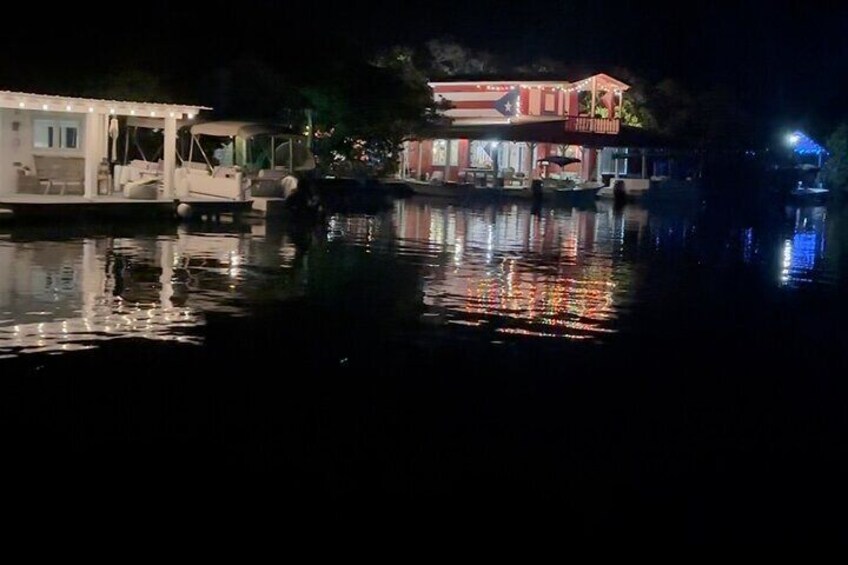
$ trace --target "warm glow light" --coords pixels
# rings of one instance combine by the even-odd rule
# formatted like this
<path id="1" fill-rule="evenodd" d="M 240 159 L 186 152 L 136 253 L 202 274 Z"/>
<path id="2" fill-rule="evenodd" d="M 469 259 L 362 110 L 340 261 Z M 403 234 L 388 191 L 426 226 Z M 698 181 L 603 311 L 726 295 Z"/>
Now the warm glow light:
<path id="1" fill-rule="evenodd" d="M 89 113 L 91 113 L 95 110 L 94 109 L 93 107 L 89 107 L 88 109 Z"/>
<path id="2" fill-rule="evenodd" d="M 187 115 L 188 119 L 192 119 L 194 118 L 194 114 L 192 113 L 190 113 Z"/>
<path id="3" fill-rule="evenodd" d="M 71 105 L 66 105 L 66 111 L 70 111 L 71 109 Z"/>
<path id="4" fill-rule="evenodd" d="M 151 111 L 150 114 L 150 116 L 155 116 L 156 114 L 156 112 L 155 111 Z"/>
<path id="5" fill-rule="evenodd" d="M 110 114 L 115 114 L 115 109 L 113 108 L 110 109 Z"/>
<path id="6" fill-rule="evenodd" d="M 47 104 L 43 104 L 42 107 L 43 110 L 47 110 L 48 109 L 48 105 Z"/>
<path id="7" fill-rule="evenodd" d="M 170 117 L 174 117 L 175 115 L 175 113 L 174 112 L 170 112 Z"/>
<path id="8" fill-rule="evenodd" d="M 19 105 L 19 107 L 23 108 L 24 106 L 25 108 L 25 104 L 24 102 L 20 102 Z"/>
<path id="9" fill-rule="evenodd" d="M 135 115 L 135 110 L 131 110 L 130 113 L 131 115 Z"/>

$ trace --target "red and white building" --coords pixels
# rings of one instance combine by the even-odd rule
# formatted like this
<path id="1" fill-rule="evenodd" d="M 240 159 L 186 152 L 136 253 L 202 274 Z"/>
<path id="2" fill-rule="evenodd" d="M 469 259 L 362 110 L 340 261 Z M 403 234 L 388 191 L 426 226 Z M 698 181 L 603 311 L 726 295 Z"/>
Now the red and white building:
<path id="1" fill-rule="evenodd" d="M 612 158 L 612 147 L 623 147 L 626 127 L 621 125 L 620 112 L 628 85 L 606 74 L 599 74 L 577 81 L 463 81 L 430 83 L 436 101 L 444 104 L 443 116 L 450 120 L 450 125 L 434 129 L 427 138 L 406 142 L 402 165 L 402 175 L 406 178 L 430 182 L 444 181 L 492 186 L 501 182 L 506 186 L 526 186 L 534 178 L 542 177 L 572 180 L 576 182 L 600 181 L 602 173 L 612 173 L 619 160 Z M 540 165 L 539 161 L 550 156 L 564 156 L 580 160 L 566 166 Z"/>

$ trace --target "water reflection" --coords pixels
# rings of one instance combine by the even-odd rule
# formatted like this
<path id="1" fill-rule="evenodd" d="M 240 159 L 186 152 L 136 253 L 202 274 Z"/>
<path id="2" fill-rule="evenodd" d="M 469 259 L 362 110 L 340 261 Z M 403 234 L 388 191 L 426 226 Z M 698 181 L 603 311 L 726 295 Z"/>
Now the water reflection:
<path id="1" fill-rule="evenodd" d="M 796 207 L 788 208 L 787 213 L 791 227 L 782 243 L 779 281 L 782 286 L 797 287 L 818 281 L 822 275 L 821 271 L 826 268 L 827 258 L 827 209 L 823 206 L 816 207 Z"/>
<path id="2" fill-rule="evenodd" d="M 294 230 L 291 226 L 241 225 L 205 226 L 132 236 L 80 234 L 62 239 L 25 230 L 0 235 L 0 356 L 37 351 L 58 352 L 91 347 L 120 336 L 201 344 L 210 313 L 252 317 L 262 306 L 306 297 L 315 319 L 300 320 L 307 332 L 379 320 L 390 335 L 400 327 L 493 341 L 525 336 L 598 341 L 627 327 L 629 315 L 669 303 L 669 298 L 704 301 L 703 284 L 735 283 L 746 273 L 745 284 L 792 289 L 812 284 L 829 285 L 834 282 L 840 238 L 832 236 L 835 224 L 825 208 L 788 209 L 786 216 L 766 221 L 739 220 L 726 205 L 712 210 L 651 209 L 635 206 L 616 208 L 601 202 L 589 209 L 536 208 L 523 204 L 458 206 L 446 201 L 397 200 L 391 209 L 375 215 L 350 213 L 331 215 L 324 224 Z M 717 292 L 723 301 L 733 300 L 733 294 Z"/>
<path id="3" fill-rule="evenodd" d="M 438 317 L 443 323 L 486 328 L 498 334 L 514 334 L 579 339 L 596 338 L 615 331 L 618 314 L 627 305 L 636 274 L 630 263 L 621 260 L 632 242 L 641 244 L 647 227 L 647 211 L 636 208 L 614 211 L 610 206 L 600 210 L 554 209 L 537 212 L 525 205 L 488 206 L 477 208 L 456 207 L 446 203 L 413 200 L 396 202 L 388 229 L 384 219 L 375 224 L 334 219 L 330 226 L 334 238 L 345 237 L 352 243 L 371 246 L 381 234 L 387 234 L 395 253 L 420 267 L 424 303 L 428 310 L 427 315 Z"/>
<path id="4" fill-rule="evenodd" d="M 277 271 L 293 268 L 301 260 L 296 243 L 281 235 L 259 226 L 245 232 L 238 230 L 229 233 L 194 233 L 184 230 L 174 235 L 126 238 L 106 236 L 57 241 L 21 240 L 8 236 L 0 237 L 0 356 L 29 352 L 60 352 L 94 347 L 99 342 L 120 337 L 132 337 L 197 344 L 203 341 L 195 329 L 205 324 L 204 315 L 211 312 L 239 315 L 245 313 L 244 302 L 262 299 L 277 299 L 281 293 L 288 295 L 296 285 L 284 285 Z"/>

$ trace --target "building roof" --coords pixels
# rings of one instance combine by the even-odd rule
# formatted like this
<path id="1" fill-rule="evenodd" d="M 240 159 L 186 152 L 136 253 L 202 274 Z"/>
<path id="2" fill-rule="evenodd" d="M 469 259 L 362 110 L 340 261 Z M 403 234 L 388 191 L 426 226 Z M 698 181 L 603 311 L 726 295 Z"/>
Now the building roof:
<path id="1" fill-rule="evenodd" d="M 557 87 L 569 87 L 576 90 L 589 89 L 593 77 L 597 82 L 598 88 L 605 90 L 616 90 L 625 91 L 631 87 L 629 85 L 604 73 L 599 73 L 577 80 L 560 79 L 556 80 L 547 79 L 541 80 L 533 80 L 517 79 L 513 77 L 505 77 L 501 80 L 491 77 L 482 78 L 478 81 L 473 78 L 465 77 L 450 80 L 432 81 L 428 83 L 432 87 L 466 85 L 507 85 L 540 87 L 544 86 Z"/>
<path id="2" fill-rule="evenodd" d="M 452 126 L 437 125 L 421 132 L 418 137 L 430 139 L 467 139 L 553 143 L 565 145 L 580 145 L 592 147 L 665 147 L 670 143 L 667 139 L 645 129 L 622 125 L 617 135 L 567 131 L 565 125 L 566 120 L 553 120 L 549 121 L 514 124 L 459 125 Z"/>
<path id="3" fill-rule="evenodd" d="M 164 117 L 168 116 L 180 118 L 184 116 L 191 118 L 198 114 L 202 110 L 212 110 L 208 107 L 195 105 L 125 101 L 18 92 L 0 90 L 0 108 L 9 108 L 48 111 L 60 111 L 75 113 L 87 113 L 110 114 L 128 116 Z"/>

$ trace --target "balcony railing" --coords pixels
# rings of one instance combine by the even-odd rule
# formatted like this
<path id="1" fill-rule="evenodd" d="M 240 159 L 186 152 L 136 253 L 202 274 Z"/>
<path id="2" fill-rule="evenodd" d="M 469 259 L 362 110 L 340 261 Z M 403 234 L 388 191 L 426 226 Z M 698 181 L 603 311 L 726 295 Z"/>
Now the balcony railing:
<path id="1" fill-rule="evenodd" d="M 565 126 L 565 130 L 576 132 L 606 134 L 618 134 L 620 130 L 620 120 L 612 118 L 597 118 L 578 116 L 566 117 Z"/>

